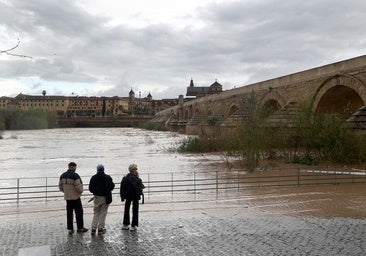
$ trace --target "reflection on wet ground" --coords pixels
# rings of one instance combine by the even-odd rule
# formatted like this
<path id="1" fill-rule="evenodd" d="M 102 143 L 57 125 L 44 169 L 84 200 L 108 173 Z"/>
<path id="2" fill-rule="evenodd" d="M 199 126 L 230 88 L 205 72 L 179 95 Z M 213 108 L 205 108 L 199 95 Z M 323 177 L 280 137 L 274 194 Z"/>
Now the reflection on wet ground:
<path id="1" fill-rule="evenodd" d="M 285 164 L 281 161 L 277 161 L 274 168 L 263 168 L 262 170 L 249 173 L 233 170 L 231 171 L 219 172 L 219 176 L 224 179 L 234 181 L 239 180 L 242 184 L 236 193 L 239 204 L 249 208 L 258 213 L 277 214 L 291 216 L 337 217 L 366 218 L 366 177 L 364 171 L 358 175 L 339 175 L 340 173 L 355 170 L 354 168 L 346 166 L 334 167 L 313 167 Z M 334 173 L 306 172 L 309 168 L 320 170 L 333 170 L 339 174 Z M 227 196 L 233 196 L 233 190 L 219 192 Z M 359 168 L 357 170 L 363 170 L 366 168 Z"/>
<path id="2" fill-rule="evenodd" d="M 249 201 L 249 207 L 254 207 L 261 211 L 276 213 L 293 216 L 305 216 L 328 217 L 341 217 L 362 218 L 366 218 L 366 184 L 343 184 L 339 185 L 324 185 L 300 187 L 262 188 L 253 189 L 245 191 L 251 195 L 251 199 Z"/>

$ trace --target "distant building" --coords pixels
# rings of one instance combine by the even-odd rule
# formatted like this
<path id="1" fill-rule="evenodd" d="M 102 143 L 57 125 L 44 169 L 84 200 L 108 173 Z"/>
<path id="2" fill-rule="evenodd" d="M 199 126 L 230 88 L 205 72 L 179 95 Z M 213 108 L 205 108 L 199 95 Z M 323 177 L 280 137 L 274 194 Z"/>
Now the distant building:
<path id="1" fill-rule="evenodd" d="M 141 93 L 139 93 L 139 97 L 137 98 L 136 99 L 135 94 L 131 87 L 130 93 L 129 91 L 128 105 L 128 109 L 129 113 L 133 114 L 153 114 L 153 111 L 151 107 L 152 99 L 152 97 L 150 93 L 149 93 L 147 97 L 143 98 L 141 98 Z"/>
<path id="2" fill-rule="evenodd" d="M 141 98 L 141 94 L 137 99 L 135 96 L 135 92 L 131 89 L 129 93 L 128 107 L 129 113 L 134 114 L 143 114 L 154 115 L 158 112 L 166 109 L 176 105 L 178 104 L 178 98 L 174 99 L 153 100 L 151 93 L 148 94 L 147 97 Z"/>
<path id="3" fill-rule="evenodd" d="M 43 110 L 56 112 L 57 116 L 62 117 L 92 117 L 116 115 L 127 115 L 128 109 L 128 102 L 126 98 L 114 97 L 96 97 L 74 96 L 55 96 L 27 95 L 20 93 L 15 98 L 7 97 L 0 97 L 0 109 L 17 109 L 21 110 L 38 109 L 43 109 Z"/>
<path id="4" fill-rule="evenodd" d="M 91 117 L 89 118 L 112 116 L 135 115 L 154 115 L 158 112 L 178 104 L 178 99 L 173 99 L 153 100 L 152 96 L 150 93 L 142 99 L 140 94 L 139 97 L 135 97 L 135 92 L 131 89 L 129 93 L 129 97 L 120 97 L 116 96 L 112 97 L 104 97 L 68 96 L 46 96 L 46 94 L 40 95 L 28 95 L 20 93 L 15 97 L 0 97 L 0 109 L 17 109 L 21 110 L 38 109 L 55 112 L 58 117 Z"/>
<path id="5" fill-rule="evenodd" d="M 52 111 L 66 113 L 68 102 L 67 98 L 62 96 L 44 96 L 38 95 L 40 96 L 27 95 L 20 93 L 16 97 L 12 98 L 8 97 L 0 97 L 0 109 L 13 109 L 26 110 L 34 108 L 43 109 L 48 111 Z"/>
<path id="6" fill-rule="evenodd" d="M 8 108 L 11 101 L 13 101 L 14 98 L 2 96 L 1 98 L 0 96 L 0 109 L 6 109 Z"/>
<path id="7" fill-rule="evenodd" d="M 222 92 L 222 85 L 217 82 L 217 80 L 211 85 L 208 87 L 195 87 L 193 81 L 193 79 L 191 79 L 189 88 L 188 86 L 186 96 L 194 96 L 198 98 L 201 97 L 208 95 L 217 93 Z"/>
<path id="8" fill-rule="evenodd" d="M 127 115 L 128 103 L 126 99 L 115 96 L 113 97 L 92 97 L 78 96 L 76 97 L 68 97 L 67 117 L 78 117 L 82 116 L 87 117 L 91 117 Z"/>

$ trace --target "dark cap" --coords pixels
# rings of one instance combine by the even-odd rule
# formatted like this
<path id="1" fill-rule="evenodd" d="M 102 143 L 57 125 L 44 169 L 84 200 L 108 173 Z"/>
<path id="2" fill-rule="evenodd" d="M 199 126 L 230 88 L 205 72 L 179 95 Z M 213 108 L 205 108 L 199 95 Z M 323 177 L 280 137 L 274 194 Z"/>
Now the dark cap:
<path id="1" fill-rule="evenodd" d="M 98 164 L 97 168 L 97 172 L 103 172 L 104 170 L 104 166 L 102 164 Z"/>
<path id="2" fill-rule="evenodd" d="M 75 162 L 71 162 L 67 165 L 70 166 L 77 166 Z"/>

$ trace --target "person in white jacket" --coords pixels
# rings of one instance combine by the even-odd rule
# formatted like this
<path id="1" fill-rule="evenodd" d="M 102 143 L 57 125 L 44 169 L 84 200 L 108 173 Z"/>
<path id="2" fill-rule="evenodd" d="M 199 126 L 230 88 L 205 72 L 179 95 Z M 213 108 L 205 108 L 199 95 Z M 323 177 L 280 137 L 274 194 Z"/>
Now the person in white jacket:
<path id="1" fill-rule="evenodd" d="M 68 170 L 60 176 L 59 185 L 59 190 L 64 193 L 64 199 L 66 200 L 67 222 L 67 227 L 69 235 L 74 233 L 73 224 L 73 212 L 75 211 L 77 227 L 77 233 L 83 233 L 88 231 L 88 229 L 84 227 L 83 212 L 83 208 L 82 203 L 80 198 L 83 191 L 83 184 L 81 179 L 79 175 L 75 172 L 77 165 L 73 162 L 68 163 Z"/>

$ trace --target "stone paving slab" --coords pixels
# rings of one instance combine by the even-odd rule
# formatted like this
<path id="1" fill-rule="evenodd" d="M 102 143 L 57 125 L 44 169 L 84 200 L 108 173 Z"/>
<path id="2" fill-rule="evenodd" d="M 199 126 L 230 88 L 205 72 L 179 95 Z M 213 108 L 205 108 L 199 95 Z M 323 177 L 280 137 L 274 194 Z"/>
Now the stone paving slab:
<path id="1" fill-rule="evenodd" d="M 49 256 L 50 254 L 50 246 L 48 245 L 44 246 L 38 246 L 34 247 L 20 248 L 18 254 L 18 256 Z"/>
<path id="2" fill-rule="evenodd" d="M 92 236 L 90 233 L 68 235 L 66 229 L 66 221 L 65 210 L 46 206 L 39 205 L 34 211 L 20 212 L 16 214 L 0 216 L 0 255 L 18 255 L 20 248 L 50 246 L 51 255 L 227 255 L 360 255 L 366 255 L 366 219 L 334 217 L 329 218 L 290 216 L 254 211 L 246 206 L 231 202 L 222 201 L 218 202 L 213 200 L 209 202 L 195 202 L 164 205 L 141 205 L 140 224 L 139 230 L 135 232 L 121 229 L 122 223 L 122 208 L 120 204 L 111 208 L 107 218 L 107 234 Z M 92 216 L 91 208 L 85 207 L 85 218 L 86 226 L 90 225 Z"/>

